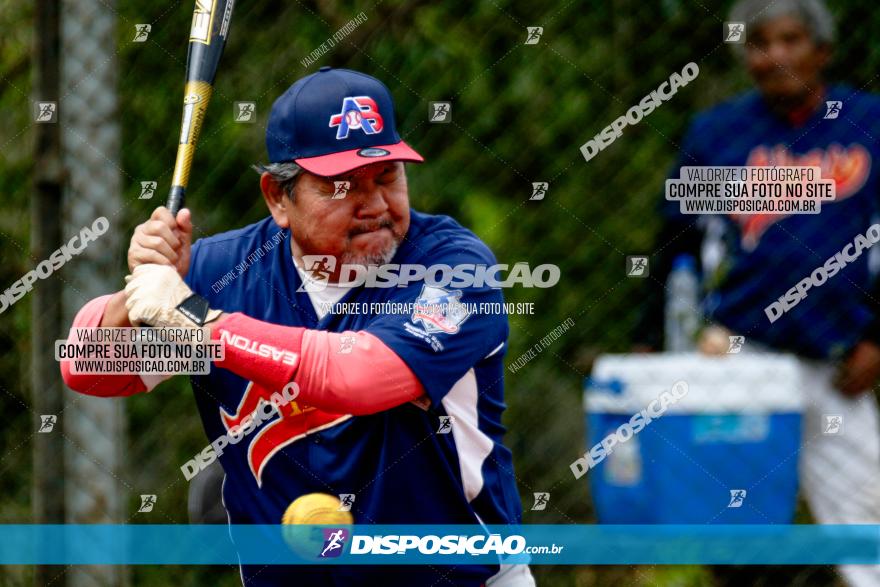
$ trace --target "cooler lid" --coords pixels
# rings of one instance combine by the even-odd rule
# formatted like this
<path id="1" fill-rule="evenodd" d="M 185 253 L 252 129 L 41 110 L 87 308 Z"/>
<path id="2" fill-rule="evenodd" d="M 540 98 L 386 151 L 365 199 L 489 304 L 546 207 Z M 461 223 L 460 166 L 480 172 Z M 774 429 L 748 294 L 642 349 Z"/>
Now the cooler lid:
<path id="1" fill-rule="evenodd" d="M 585 380 L 584 402 L 586 411 L 622 414 L 633 414 L 645 408 L 665 391 L 670 393 L 677 384 L 677 398 L 666 410 L 678 413 L 783 413 L 801 412 L 803 408 L 803 386 L 807 375 L 799 360 L 792 355 L 778 354 L 741 354 L 710 356 L 694 353 L 669 354 L 602 355 L 595 362 L 591 376 Z"/>

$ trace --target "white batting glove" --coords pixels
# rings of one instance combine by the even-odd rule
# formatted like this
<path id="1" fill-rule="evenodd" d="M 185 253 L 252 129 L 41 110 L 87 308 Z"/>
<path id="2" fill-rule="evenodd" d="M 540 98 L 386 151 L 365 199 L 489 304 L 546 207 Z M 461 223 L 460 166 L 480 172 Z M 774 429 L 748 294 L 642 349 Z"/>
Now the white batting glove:
<path id="1" fill-rule="evenodd" d="M 126 302 L 130 322 L 134 325 L 147 325 L 157 327 L 178 327 L 191 328 L 198 327 L 219 317 L 222 311 L 208 308 L 207 301 L 193 293 L 173 267 L 155 264 L 143 264 L 138 266 L 125 279 L 127 284 L 125 288 Z M 184 307 L 179 306 L 186 301 Z"/>

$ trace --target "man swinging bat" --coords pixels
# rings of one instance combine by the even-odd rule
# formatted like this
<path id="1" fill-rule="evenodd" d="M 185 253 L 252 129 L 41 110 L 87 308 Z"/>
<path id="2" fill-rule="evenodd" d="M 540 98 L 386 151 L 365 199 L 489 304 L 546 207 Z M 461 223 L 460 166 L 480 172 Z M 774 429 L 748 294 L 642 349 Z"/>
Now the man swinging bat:
<path id="1" fill-rule="evenodd" d="M 245 342 L 226 345 L 225 359 L 215 362 L 210 375 L 192 376 L 192 387 L 208 438 L 213 441 L 247 418 L 260 403 L 292 381 L 300 388 L 297 398 L 237 443 L 228 445 L 220 458 L 225 474 L 223 503 L 234 524 L 278 524 L 290 502 L 313 492 L 354 495 L 351 512 L 357 524 L 518 524 L 521 517 L 521 502 L 515 482 L 510 451 L 503 446 L 503 357 L 509 330 L 506 315 L 467 313 L 464 304 L 503 303 L 501 290 L 487 286 L 438 287 L 415 281 L 404 287 L 347 286 L 339 277 L 343 264 L 493 265 L 497 262 L 487 246 L 453 219 L 410 210 L 404 162 L 422 162 L 422 157 L 401 140 L 396 130 L 391 94 L 379 80 L 355 71 L 325 68 L 296 82 L 274 102 L 265 133 L 270 163 L 261 167 L 260 187 L 271 216 L 250 226 L 191 242 L 192 224 L 188 209 L 174 216 L 163 206 L 135 230 L 128 253 L 130 275 L 124 290 L 92 300 L 78 313 L 73 326 L 206 326 L 215 340 Z M 329 585 L 534 585 L 528 566 L 499 565 L 299 568 L 242 565 L 246 585 Z M 77 375 L 62 361 L 64 381 L 78 392 L 101 396 L 124 396 L 151 390 L 159 380 L 139 375 Z M 440 303 L 430 312 L 382 315 L 333 313 L 335 302 L 408 304 L 424 308 L 447 296 L 461 301 L 453 312 Z M 284 240 L 222 287 L 211 287 L 281 231 Z M 323 281 L 306 271 L 314 259 L 329 259 Z M 349 182 L 345 198 L 335 198 L 337 181 Z M 451 423 L 451 433 L 437 434 L 442 418 Z"/>

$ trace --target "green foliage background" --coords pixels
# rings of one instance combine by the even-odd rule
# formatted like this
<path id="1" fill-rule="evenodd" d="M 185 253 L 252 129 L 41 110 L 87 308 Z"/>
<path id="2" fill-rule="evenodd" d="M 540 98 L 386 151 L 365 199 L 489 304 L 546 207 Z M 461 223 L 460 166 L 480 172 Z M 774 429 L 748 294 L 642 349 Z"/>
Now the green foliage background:
<path id="1" fill-rule="evenodd" d="M 558 3 L 497 0 L 456 0 L 434 3 L 393 0 L 374 2 L 241 0 L 238 5 L 198 153 L 189 196 L 198 238 L 255 221 L 267 214 L 250 163 L 265 160 L 264 128 L 273 99 L 298 78 L 324 65 L 359 69 L 383 79 L 395 97 L 399 131 L 428 161 L 409 168 L 411 204 L 418 210 L 452 215 L 486 241 L 502 262 L 557 263 L 563 280 L 553 289 L 513 289 L 507 300 L 535 302 L 534 316 L 511 316 L 510 362 L 568 317 L 576 321 L 573 329 L 507 381 L 507 424 L 528 523 L 583 523 L 594 521 L 586 483 L 574 481 L 567 466 L 584 448 L 581 382 L 595 353 L 628 350 L 640 303 L 638 284 L 624 277 L 624 256 L 651 252 L 658 221 L 654 212 L 664 178 L 688 120 L 695 112 L 749 86 L 746 76 L 721 38 L 728 2 L 614 0 Z M 160 200 L 138 200 L 141 179 L 159 179 L 159 199 L 168 189 L 175 153 L 191 2 L 128 1 L 115 3 L 125 190 L 125 239 Z M 35 265 L 28 251 L 33 146 L 31 116 L 32 48 L 36 15 L 32 4 L 0 0 L 0 200 L 0 283 L 9 284 Z M 137 489 L 169 487 L 158 497 L 156 521 L 186 521 L 186 487 L 177 467 L 204 444 L 204 437 L 186 381 L 168 382 L 148 396 L 127 398 L 129 481 Z M 0 431 L 0 522 L 28 522 L 31 512 L 29 378 L 30 307 L 27 298 L 0 317 L 0 408 L 7 417 Z M 880 7 L 862 0 L 837 0 L 833 7 L 842 34 L 830 76 L 870 90 L 877 89 L 880 46 L 869 36 L 880 21 Z M 541 585 L 711 585 L 707 571 L 697 568 L 559 568 L 535 569 Z M 699 65 L 700 77 L 587 164 L 578 147 L 691 60 Z M 238 585 L 234 569 L 135 568 L 134 585 Z M 305 69 L 300 61 L 362 10 L 369 19 L 311 68 Z M 452 124 L 428 123 L 428 101 L 452 100 Z M 259 120 L 253 125 L 233 122 L 234 101 L 255 101 Z M 529 512 L 533 491 L 552 492 L 547 511 Z M 543 201 L 528 201 L 533 180 L 551 182 Z M 153 24 L 147 43 L 132 43 L 135 23 Z M 524 45 L 527 25 L 545 27 L 538 45 Z M 4 583 L 26 582 L 27 571 L 0 573 Z M 125 273 L 124 250 L 119 251 L 118 283 Z M 77 271 L 74 262 L 60 272 Z"/>

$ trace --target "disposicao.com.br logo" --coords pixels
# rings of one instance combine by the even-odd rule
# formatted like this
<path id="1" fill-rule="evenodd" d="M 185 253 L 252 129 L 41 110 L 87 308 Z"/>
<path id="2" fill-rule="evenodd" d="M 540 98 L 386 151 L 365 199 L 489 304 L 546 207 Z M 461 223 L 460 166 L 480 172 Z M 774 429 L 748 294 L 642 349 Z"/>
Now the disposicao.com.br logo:
<path id="1" fill-rule="evenodd" d="M 398 535 L 370 536 L 359 535 L 353 536 L 350 553 L 354 555 L 361 554 L 388 554 L 395 555 L 406 554 L 408 550 L 416 550 L 420 554 L 470 554 L 474 556 L 488 554 L 509 555 L 520 554 L 525 550 L 526 542 L 524 536 L 512 535 L 502 539 L 500 534 L 467 536 L 457 535 L 436 536 Z"/>

